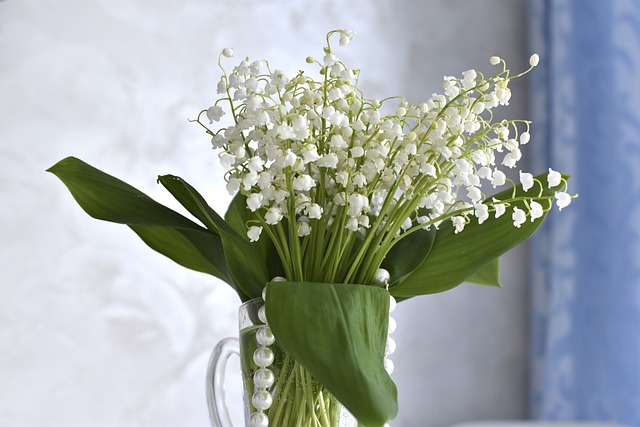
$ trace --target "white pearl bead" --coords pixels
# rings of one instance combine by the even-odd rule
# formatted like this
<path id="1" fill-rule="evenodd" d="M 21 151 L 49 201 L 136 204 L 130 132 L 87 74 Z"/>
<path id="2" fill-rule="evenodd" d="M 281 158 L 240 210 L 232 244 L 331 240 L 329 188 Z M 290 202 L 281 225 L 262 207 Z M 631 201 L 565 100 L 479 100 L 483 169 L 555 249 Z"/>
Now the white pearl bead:
<path id="1" fill-rule="evenodd" d="M 255 371 L 253 378 L 254 384 L 259 388 L 266 389 L 271 387 L 275 381 L 275 377 L 272 371 L 268 369 L 259 369 Z"/>
<path id="2" fill-rule="evenodd" d="M 391 313 L 394 311 L 395 311 L 397 303 L 395 299 L 392 295 L 389 295 L 390 298 L 389 313 Z"/>
<path id="3" fill-rule="evenodd" d="M 266 391 L 262 390 L 258 390 L 253 394 L 252 399 L 252 403 L 255 408 L 260 411 L 263 411 L 271 407 L 272 403 L 272 397 L 270 393 Z"/>
<path id="4" fill-rule="evenodd" d="M 267 415 L 261 412 L 256 412 L 252 414 L 251 415 L 249 421 L 249 427 L 268 427 L 269 423 Z"/>
<path id="5" fill-rule="evenodd" d="M 396 350 L 397 345 L 394 339 L 388 336 L 386 344 L 385 355 L 389 355 L 393 354 Z"/>
<path id="6" fill-rule="evenodd" d="M 271 281 L 272 282 L 283 282 L 287 281 L 286 278 L 279 276 L 274 277 Z"/>
<path id="7" fill-rule="evenodd" d="M 271 330 L 268 326 L 262 326 L 257 330 L 256 335 L 256 339 L 259 344 L 265 346 L 269 346 L 275 342 L 275 338 Z"/>
<path id="8" fill-rule="evenodd" d="M 376 272 L 374 276 L 374 283 L 378 285 L 384 286 L 388 285 L 388 284 L 390 280 L 390 273 L 385 269 L 381 268 L 376 271 Z"/>
<path id="9" fill-rule="evenodd" d="M 270 349 L 265 347 L 261 347 L 256 350 L 253 355 L 253 359 L 256 365 L 261 368 L 265 368 L 269 366 L 273 363 L 274 358 L 274 354 Z"/>
<path id="10" fill-rule="evenodd" d="M 264 305 L 258 310 L 258 317 L 262 323 L 267 324 L 266 311 L 266 309 Z"/>
<path id="11" fill-rule="evenodd" d="M 390 375 L 393 373 L 395 366 L 393 362 L 389 359 L 385 359 L 384 362 L 384 367 L 388 374 Z"/>
<path id="12" fill-rule="evenodd" d="M 393 317 L 389 317 L 388 328 L 388 333 L 391 334 L 396 331 L 397 325 L 397 324 L 394 318 Z"/>

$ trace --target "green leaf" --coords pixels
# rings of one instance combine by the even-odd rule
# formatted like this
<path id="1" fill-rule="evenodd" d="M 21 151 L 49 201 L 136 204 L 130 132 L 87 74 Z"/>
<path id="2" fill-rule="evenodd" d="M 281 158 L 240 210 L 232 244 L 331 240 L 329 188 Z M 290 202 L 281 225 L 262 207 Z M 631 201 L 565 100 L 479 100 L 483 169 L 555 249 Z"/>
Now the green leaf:
<path id="1" fill-rule="evenodd" d="M 86 213 L 97 219 L 128 225 L 153 249 L 188 268 L 213 275 L 227 282 L 236 289 L 223 256 L 220 237 L 172 210 L 156 202 L 135 188 L 116 178 L 101 171 L 74 157 L 69 157 L 62 160 L 47 170 L 59 178 L 68 188 L 74 198 Z M 241 298 L 246 299 L 244 293 L 239 292 Z"/>
<path id="2" fill-rule="evenodd" d="M 191 186 L 179 177 L 172 175 L 163 175 L 158 177 L 158 182 L 164 186 L 176 199 L 190 213 L 204 224 L 212 232 L 219 234 L 218 226 L 216 222 L 221 219 L 217 213 L 209 206 L 204 198 Z"/>
<path id="3" fill-rule="evenodd" d="M 200 226 L 176 212 L 158 203 L 140 191 L 126 183 L 93 167 L 77 158 L 69 157 L 62 160 L 47 170 L 57 176 L 66 185 L 77 202 L 87 214 L 97 219 L 118 223 L 131 225 L 164 226 L 201 230 Z"/>
<path id="4" fill-rule="evenodd" d="M 389 295 L 384 289 L 370 286 L 342 284 L 272 282 L 267 285 L 266 312 L 269 323 L 278 343 L 336 397 L 358 420 L 360 424 L 370 427 L 379 427 L 397 415 L 397 391 L 395 385 L 385 370 L 383 364 L 388 324 Z"/>
<path id="5" fill-rule="evenodd" d="M 158 178 L 159 182 L 189 211 L 211 229 L 216 229 L 221 238 L 222 245 L 229 270 L 235 282 L 249 298 L 255 298 L 260 296 L 265 285 L 270 279 L 268 263 L 264 253 L 260 251 L 259 247 L 248 240 L 246 233 L 240 234 L 232 227 L 209 206 L 204 199 L 194 188 L 181 178 L 171 175 L 165 175 Z"/>
<path id="6" fill-rule="evenodd" d="M 389 272 L 392 279 L 390 286 L 394 286 L 399 284 L 425 260 L 431 249 L 436 233 L 435 227 L 428 230 L 423 229 L 414 232 L 401 239 L 397 244 L 395 244 L 386 256 L 381 266 Z"/>
<path id="7" fill-rule="evenodd" d="M 475 273 L 465 279 L 465 282 L 486 286 L 490 286 L 501 287 L 499 261 L 499 256 L 490 261 L 482 267 Z"/>
<path id="8" fill-rule="evenodd" d="M 499 218 L 492 216 L 480 225 L 475 218 L 471 218 L 471 222 L 467 224 L 462 232 L 456 234 L 450 221 L 443 222 L 436 233 L 432 248 L 425 260 L 400 284 L 389 289 L 392 295 L 405 299 L 413 296 L 443 292 L 459 285 L 479 271 L 488 263 L 530 237 L 542 223 L 547 214 L 533 222 L 527 221 L 519 228 L 514 227 L 510 212 L 514 206 L 526 209 L 523 201 L 513 203 L 506 213 Z M 544 196 L 552 197 L 558 188 L 547 189 L 547 174 L 542 174 L 536 177 L 542 184 Z M 531 197 L 540 187 L 535 186 L 526 193 L 519 184 L 515 189 L 516 197 L 525 196 Z M 495 196 L 499 201 L 511 198 L 514 189 L 509 189 Z M 541 201 L 542 207 L 549 207 L 553 200 Z"/>

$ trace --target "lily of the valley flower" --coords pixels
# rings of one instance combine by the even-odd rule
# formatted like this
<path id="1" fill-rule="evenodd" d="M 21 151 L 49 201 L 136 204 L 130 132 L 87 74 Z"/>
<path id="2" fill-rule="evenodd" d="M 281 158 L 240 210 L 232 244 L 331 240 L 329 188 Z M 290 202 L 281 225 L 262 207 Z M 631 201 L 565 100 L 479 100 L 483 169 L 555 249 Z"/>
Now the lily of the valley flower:
<path id="1" fill-rule="evenodd" d="M 514 168 L 522 157 L 520 146 L 530 141 L 528 122 L 516 120 L 492 121 L 492 109 L 509 103 L 511 78 L 504 61 L 498 57 L 491 57 L 489 62 L 494 65 L 502 64 L 502 70 L 489 78 L 473 69 L 463 72 L 461 77 L 447 76 L 443 79 L 444 94 L 435 94 L 425 102 L 411 103 L 400 97 L 393 108 L 383 108 L 393 100 L 380 101 L 365 97 L 356 86 L 358 72 L 345 65 L 328 43 L 321 62 L 309 57 L 306 62 L 320 67 L 318 77 L 307 71 L 291 75 L 276 69 L 271 71 L 268 62 L 244 60 L 221 78 L 218 88 L 223 97 L 205 112 L 210 121 L 219 121 L 224 113 L 220 105 L 228 102 L 235 123 L 216 131 L 211 130 L 213 147 L 221 150 L 220 159 L 225 168 L 229 192 L 240 191 L 246 196 L 247 208 L 261 217 L 261 226 L 277 226 L 285 220 L 292 223 L 294 233 L 307 237 L 320 222 L 325 227 L 337 224 L 348 231 L 382 233 L 392 239 L 415 228 L 436 226 L 446 219 L 452 220 L 456 232 L 462 232 L 470 217 L 475 216 L 480 223 L 486 221 L 491 211 L 500 217 L 511 204 L 510 200 L 484 201 L 483 181 L 497 188 L 507 184 L 507 175 L 501 167 Z M 545 210 L 533 192 L 525 209 L 513 207 L 513 226 L 520 227 L 527 218 L 533 221 L 541 217 Z M 341 46 L 347 46 L 356 34 L 348 29 L 329 32 L 327 40 L 337 34 Z M 520 181 L 525 192 L 535 186 L 532 174 L 520 171 Z M 548 186 L 555 188 L 563 182 L 562 175 L 549 169 Z M 563 192 L 556 195 L 557 207 L 562 208 L 570 203 L 571 196 Z M 256 238 L 258 228 L 248 223 L 251 241 Z M 233 51 L 227 47 L 220 57 L 232 57 Z M 529 61 L 534 68 L 540 59 L 534 54 Z M 404 217 L 398 218 L 396 212 L 404 212 Z"/>

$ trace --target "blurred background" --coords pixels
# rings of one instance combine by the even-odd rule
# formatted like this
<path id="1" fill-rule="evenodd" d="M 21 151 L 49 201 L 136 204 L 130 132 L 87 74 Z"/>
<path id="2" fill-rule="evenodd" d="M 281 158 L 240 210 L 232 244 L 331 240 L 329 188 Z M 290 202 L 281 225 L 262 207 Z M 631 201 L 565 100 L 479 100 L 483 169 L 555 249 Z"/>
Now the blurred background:
<path id="1" fill-rule="evenodd" d="M 183 269 L 150 250 L 126 227 L 95 221 L 81 211 L 62 184 L 44 169 L 71 154 L 125 180 L 162 203 L 178 208 L 154 180 L 158 174 L 178 174 L 199 189 L 217 211 L 223 213 L 229 201 L 216 156 L 199 127 L 187 121 L 216 100 L 217 54 L 224 47 L 234 46 L 237 58 L 264 59 L 288 73 L 295 73 L 308 55 L 320 56 L 326 32 L 339 27 L 358 32 L 352 44 L 337 53 L 350 67 L 362 69 L 361 86 L 368 98 L 404 95 L 411 101 L 423 100 L 441 89 L 442 75 L 457 75 L 470 68 L 489 71 L 488 57 L 499 54 L 515 70 L 525 70 L 530 53 L 541 53 L 542 63 L 531 75 L 514 83 L 512 101 L 501 117 L 535 119 L 526 168 L 538 174 L 550 167 L 573 175 L 571 189 L 581 196 L 560 215 L 555 211 L 537 239 L 502 258 L 502 290 L 463 285 L 447 293 L 414 299 L 398 306 L 394 381 L 398 384 L 400 412 L 393 426 L 442 427 L 469 420 L 545 418 L 549 419 L 610 420 L 640 426 L 640 185 L 640 6 L 634 0 L 465 0 L 311 0 L 159 1 L 1 0 L 0 5 L 0 359 L 0 426 L 205 426 L 209 424 L 204 392 L 205 363 L 218 340 L 236 334 L 237 295 L 220 281 Z M 236 427 L 241 425 L 240 380 L 226 383 Z"/>

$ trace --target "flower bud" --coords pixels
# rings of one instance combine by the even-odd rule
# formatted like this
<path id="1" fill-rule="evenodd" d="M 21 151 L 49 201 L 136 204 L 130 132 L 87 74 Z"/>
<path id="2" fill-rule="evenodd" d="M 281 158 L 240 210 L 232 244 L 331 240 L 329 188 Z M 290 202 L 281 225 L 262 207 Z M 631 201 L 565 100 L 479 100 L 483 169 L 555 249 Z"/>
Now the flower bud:
<path id="1" fill-rule="evenodd" d="M 533 67 L 537 66 L 539 62 L 539 55 L 537 54 L 532 54 L 529 60 L 529 64 Z"/>

